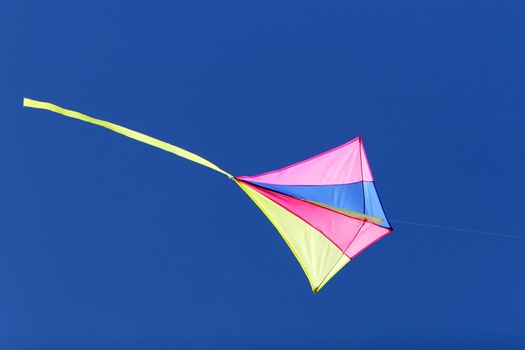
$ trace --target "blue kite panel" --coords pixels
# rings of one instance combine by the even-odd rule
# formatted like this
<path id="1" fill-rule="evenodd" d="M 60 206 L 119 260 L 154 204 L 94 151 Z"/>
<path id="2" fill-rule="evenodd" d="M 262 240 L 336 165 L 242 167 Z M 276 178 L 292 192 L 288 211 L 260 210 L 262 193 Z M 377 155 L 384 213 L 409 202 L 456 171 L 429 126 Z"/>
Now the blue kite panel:
<path id="1" fill-rule="evenodd" d="M 376 224 L 387 228 L 391 228 L 390 224 L 387 219 L 383 209 L 378 195 L 375 186 L 374 182 L 364 182 L 365 209 L 365 214 L 383 219 L 385 221 Z"/>
<path id="2" fill-rule="evenodd" d="M 373 182 L 359 182 L 350 184 L 328 185 L 281 185 L 253 182 L 249 182 L 257 186 L 287 195 L 293 197 L 317 202 L 338 208 L 345 209 L 384 219 L 383 221 L 377 224 L 384 227 L 391 228 L 384 213 Z"/>
<path id="3" fill-rule="evenodd" d="M 338 208 L 341 208 L 361 213 L 364 213 L 363 186 L 362 182 L 349 184 L 333 185 L 280 185 L 252 182 L 255 185 L 290 196 L 306 200 L 314 201 Z"/>

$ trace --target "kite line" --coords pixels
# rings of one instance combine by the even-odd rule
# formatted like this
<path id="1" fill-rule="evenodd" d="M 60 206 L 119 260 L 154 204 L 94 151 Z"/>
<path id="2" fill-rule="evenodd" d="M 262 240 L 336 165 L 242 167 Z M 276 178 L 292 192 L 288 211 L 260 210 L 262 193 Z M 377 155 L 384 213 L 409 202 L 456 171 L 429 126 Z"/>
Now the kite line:
<path id="1" fill-rule="evenodd" d="M 408 221 L 402 220 L 395 220 L 391 219 L 390 221 L 402 224 L 418 226 L 430 228 L 434 228 L 439 229 L 457 231 L 464 232 L 473 233 L 491 236 L 498 237 L 517 239 L 525 240 L 525 236 L 521 235 L 508 234 L 496 233 L 497 232 L 484 231 L 469 229 L 454 227 L 438 225 L 422 223 Z"/>

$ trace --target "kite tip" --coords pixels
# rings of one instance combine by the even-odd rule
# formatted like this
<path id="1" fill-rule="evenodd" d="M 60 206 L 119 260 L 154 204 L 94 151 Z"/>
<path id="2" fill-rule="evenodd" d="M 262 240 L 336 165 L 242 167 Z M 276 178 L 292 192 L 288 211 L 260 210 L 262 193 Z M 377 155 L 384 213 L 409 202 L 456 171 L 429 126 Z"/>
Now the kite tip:
<path id="1" fill-rule="evenodd" d="M 25 107 L 26 106 L 29 99 L 25 97 L 23 98 L 23 102 L 22 106 Z"/>

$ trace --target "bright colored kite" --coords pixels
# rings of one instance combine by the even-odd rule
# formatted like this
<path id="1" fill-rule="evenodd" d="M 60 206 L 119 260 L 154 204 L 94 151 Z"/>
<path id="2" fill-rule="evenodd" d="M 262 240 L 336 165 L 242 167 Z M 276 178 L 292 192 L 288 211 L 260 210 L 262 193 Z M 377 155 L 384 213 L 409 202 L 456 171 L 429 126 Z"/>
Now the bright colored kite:
<path id="1" fill-rule="evenodd" d="M 134 139 L 162 149 L 212 169 L 227 176 L 238 184 L 257 205 L 279 232 L 301 265 L 315 294 L 344 266 L 366 248 L 387 234 L 393 231 L 385 215 L 375 187 L 374 180 L 360 137 L 340 146 L 306 160 L 281 169 L 254 176 L 243 176 L 235 177 L 200 156 L 170 144 L 112 123 L 90 117 L 81 113 L 65 109 L 52 104 L 28 99 L 24 99 L 23 106 L 49 110 L 73 118 L 101 126 Z"/>

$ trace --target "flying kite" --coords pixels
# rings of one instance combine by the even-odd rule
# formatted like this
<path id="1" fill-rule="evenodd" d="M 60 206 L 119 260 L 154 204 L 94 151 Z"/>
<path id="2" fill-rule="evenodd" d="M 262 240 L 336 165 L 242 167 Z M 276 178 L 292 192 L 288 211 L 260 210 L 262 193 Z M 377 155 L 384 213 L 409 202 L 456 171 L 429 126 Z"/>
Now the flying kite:
<path id="1" fill-rule="evenodd" d="M 177 155 L 212 169 L 227 176 L 237 184 L 255 203 L 277 229 L 299 262 L 307 277 L 314 293 L 318 292 L 338 271 L 365 249 L 392 231 L 392 227 L 386 217 L 376 190 L 374 180 L 363 145 L 362 138 L 358 137 L 342 145 L 308 159 L 277 170 L 253 176 L 241 176 L 235 177 L 202 157 L 178 147 L 124 127 L 48 103 L 24 98 L 23 106 L 47 110 L 97 125 Z"/>

